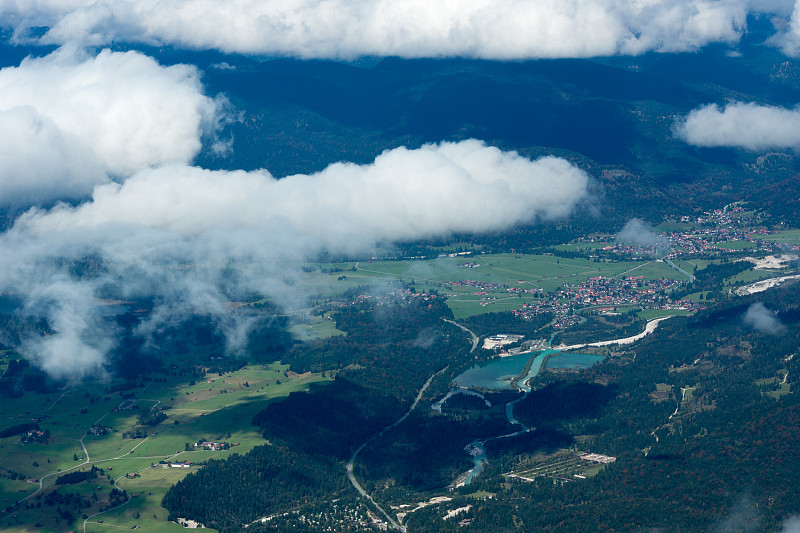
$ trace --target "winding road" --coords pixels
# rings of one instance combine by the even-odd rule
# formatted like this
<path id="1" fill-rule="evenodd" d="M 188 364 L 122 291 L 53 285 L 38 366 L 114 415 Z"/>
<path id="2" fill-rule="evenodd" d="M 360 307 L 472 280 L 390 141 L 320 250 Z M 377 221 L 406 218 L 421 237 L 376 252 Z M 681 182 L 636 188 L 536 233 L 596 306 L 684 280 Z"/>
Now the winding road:
<path id="1" fill-rule="evenodd" d="M 391 517 L 363 488 L 358 482 L 353 471 L 354 464 L 360 452 L 369 444 L 381 436 L 387 431 L 397 426 L 407 419 L 407 418 L 416 407 L 423 395 L 425 391 L 435 377 L 443 372 L 448 367 L 445 367 L 428 378 L 428 379 L 420 389 L 414 401 L 408 411 L 397 420 L 372 436 L 355 450 L 347 464 L 346 469 L 348 477 L 351 483 L 361 495 L 368 499 L 377 510 L 385 517 L 387 521 L 392 527 L 401 531 L 405 532 L 406 528 Z"/>
<path id="2" fill-rule="evenodd" d="M 387 426 L 372 436 L 355 450 L 352 455 L 346 466 L 347 475 L 349 480 L 356 490 L 363 496 L 384 516 L 391 527 L 400 531 L 406 532 L 406 528 L 396 520 L 391 517 L 388 512 L 383 509 L 360 484 L 357 480 L 354 473 L 354 465 L 357 458 L 361 451 L 369 444 L 406 420 L 411 413 L 417 406 L 423 395 L 426 390 L 435 377 L 445 371 L 447 367 L 446 366 L 429 377 L 419 390 L 409 410 L 393 423 Z M 442 319 L 445 321 L 458 327 L 471 335 L 472 339 L 472 346 L 469 353 L 472 354 L 477 347 L 479 338 L 476 334 L 467 328 L 449 319 Z"/>

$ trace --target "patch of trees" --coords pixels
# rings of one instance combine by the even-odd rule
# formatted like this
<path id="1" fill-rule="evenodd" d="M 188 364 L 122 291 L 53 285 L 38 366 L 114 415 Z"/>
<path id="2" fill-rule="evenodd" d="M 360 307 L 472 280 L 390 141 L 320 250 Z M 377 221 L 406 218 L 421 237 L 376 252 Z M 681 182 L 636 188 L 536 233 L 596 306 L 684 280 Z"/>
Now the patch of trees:
<path id="1" fill-rule="evenodd" d="M 0 472 L 0 476 L 13 480 L 24 480 L 28 477 L 23 474 L 13 470 L 4 467 L 1 474 Z"/>
<path id="2" fill-rule="evenodd" d="M 0 395 L 7 397 L 21 397 L 24 391 L 29 391 L 43 394 L 55 392 L 61 384 L 50 377 L 38 368 L 33 366 L 25 359 L 14 360 L 12 359 L 9 364 L 0 381 Z"/>
<path id="3" fill-rule="evenodd" d="M 441 416 L 429 416 L 415 412 L 402 423 L 389 431 L 363 449 L 355 465 L 357 477 L 374 490 L 395 484 L 418 491 L 424 491 L 445 488 L 473 466 L 473 459 L 465 450 L 466 446 L 475 439 L 511 431 L 501 409 L 493 416 L 462 417 L 457 419 Z"/>
<path id="4" fill-rule="evenodd" d="M 529 426 L 534 427 L 544 423 L 555 423 L 581 417 L 596 417 L 600 412 L 619 392 L 616 385 L 602 385 L 597 383 L 577 382 L 556 382 L 548 385 L 541 389 L 533 390 L 529 395 L 514 406 L 514 414 L 523 423 Z"/>
<path id="5" fill-rule="evenodd" d="M 462 394 L 455 394 L 449 397 L 442 407 L 443 412 L 460 411 L 464 411 L 485 410 L 489 408 L 486 403 L 486 400 L 477 395 L 460 393 Z"/>
<path id="6" fill-rule="evenodd" d="M 136 439 L 143 438 L 147 437 L 147 431 L 143 429 L 132 429 L 134 430 L 123 432 L 122 435 L 122 439 Z"/>
<path id="7" fill-rule="evenodd" d="M 137 415 L 137 424 L 140 425 L 155 426 L 166 419 L 167 419 L 166 413 L 162 410 L 154 406 L 154 407 L 147 411 Z"/>
<path id="8" fill-rule="evenodd" d="M 451 318 L 452 314 L 442 298 L 433 294 L 419 294 L 406 301 L 379 301 L 361 300 L 333 314 L 338 329 L 348 332 L 346 336 L 338 336 L 297 345 L 286 355 L 292 369 L 298 372 L 336 369 L 351 382 L 369 389 L 375 389 L 408 403 L 428 377 L 445 366 L 462 358 L 470 347 L 465 333 L 445 323 L 441 318 Z"/>
<path id="9" fill-rule="evenodd" d="M 86 471 L 78 471 L 72 472 L 58 476 L 55 482 L 56 485 L 71 485 L 94 479 L 99 475 L 104 475 L 103 471 L 93 465 L 91 469 Z"/>
<path id="10" fill-rule="evenodd" d="M 512 455 L 531 454 L 542 451 L 551 451 L 570 446 L 573 442 L 573 437 L 567 433 L 549 425 L 544 425 L 525 433 L 512 437 L 497 439 L 490 441 L 486 444 L 487 453 L 490 457 L 497 458 L 506 455 Z"/>
<path id="11" fill-rule="evenodd" d="M 645 328 L 647 321 L 632 314 L 622 314 L 618 315 L 591 315 L 582 323 L 560 332 L 555 340 L 558 343 L 562 342 L 569 345 L 627 337 L 641 333 Z"/>
<path id="12" fill-rule="evenodd" d="M 332 384 L 312 387 L 311 393 L 295 392 L 282 402 L 270 404 L 253 418 L 253 424 L 260 427 L 266 439 L 281 438 L 295 448 L 308 454 L 322 454 L 341 459 L 347 458 L 354 447 L 358 446 L 371 435 L 400 417 L 404 408 L 397 399 L 377 390 L 372 390 L 350 381 L 345 377 L 337 375 Z"/>
<path id="13" fill-rule="evenodd" d="M 39 430 L 39 425 L 33 421 L 29 423 L 24 423 L 11 426 L 0 430 L 0 438 L 6 438 L 10 437 L 31 431 L 35 430 Z"/>
<path id="14" fill-rule="evenodd" d="M 351 490 L 342 465 L 332 458 L 321 455 L 304 454 L 287 445 L 277 443 L 259 446 L 244 456 L 234 454 L 224 461 L 209 460 L 206 467 L 189 475 L 170 489 L 163 498 L 162 505 L 169 510 L 171 521 L 178 517 L 190 517 L 223 533 L 241 530 L 242 526 L 262 516 L 288 511 L 303 503 L 316 500 L 334 499 Z"/>
<path id="15" fill-rule="evenodd" d="M 554 316 L 551 312 L 533 316 L 529 321 L 520 317 L 509 311 L 480 314 L 463 319 L 461 323 L 481 337 L 501 333 L 524 335 L 528 339 L 546 336 L 543 332 L 539 330 L 551 322 Z"/>

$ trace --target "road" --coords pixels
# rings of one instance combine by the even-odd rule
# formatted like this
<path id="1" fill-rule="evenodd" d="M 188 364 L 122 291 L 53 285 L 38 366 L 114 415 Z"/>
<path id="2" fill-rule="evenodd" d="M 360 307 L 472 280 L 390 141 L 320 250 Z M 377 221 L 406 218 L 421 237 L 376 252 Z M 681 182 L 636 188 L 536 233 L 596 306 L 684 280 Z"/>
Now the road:
<path id="1" fill-rule="evenodd" d="M 354 488 L 363 496 L 384 516 L 391 527 L 400 531 L 406 532 L 406 528 L 401 524 L 390 516 L 363 488 L 357 480 L 354 474 L 354 464 L 359 454 L 365 447 L 388 431 L 405 421 L 411 413 L 417 406 L 425 391 L 436 376 L 445 371 L 447 367 L 442 368 L 442 369 L 430 376 L 419 390 L 409 410 L 393 423 L 387 426 L 372 436 L 354 451 L 346 466 L 347 476 Z M 477 347 L 479 338 L 476 334 L 467 328 L 449 319 L 443 319 L 447 322 L 456 326 L 470 334 L 472 338 L 472 347 L 469 353 L 473 353 Z"/>
<path id="2" fill-rule="evenodd" d="M 470 353 L 474 352 L 478 345 L 479 337 L 473 332 L 467 328 L 460 324 L 454 321 L 447 319 L 443 319 L 444 321 L 454 325 L 458 327 L 471 335 L 472 339 L 472 347 Z"/>
<path id="3" fill-rule="evenodd" d="M 406 528 L 391 517 L 363 488 L 359 483 L 356 478 L 353 471 L 354 464 L 360 452 L 369 444 L 376 439 L 382 436 L 386 431 L 390 430 L 405 421 L 415 408 L 433 379 L 444 371 L 446 367 L 431 375 L 420 389 L 408 411 L 397 420 L 372 436 L 355 450 L 347 464 L 346 469 L 348 477 L 351 483 L 361 495 L 368 499 L 372 504 L 386 519 L 389 524 L 394 528 L 401 531 L 406 532 Z"/>

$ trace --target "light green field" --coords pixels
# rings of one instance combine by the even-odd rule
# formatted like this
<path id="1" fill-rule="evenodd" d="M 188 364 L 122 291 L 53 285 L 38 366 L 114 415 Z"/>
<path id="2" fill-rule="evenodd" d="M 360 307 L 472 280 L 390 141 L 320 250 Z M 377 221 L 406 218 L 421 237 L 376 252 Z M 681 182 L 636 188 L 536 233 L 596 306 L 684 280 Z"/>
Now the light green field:
<path id="1" fill-rule="evenodd" d="M 308 373 L 300 375 L 288 371 L 288 366 L 275 363 L 268 365 L 250 365 L 236 371 L 222 374 L 209 374 L 190 385 L 189 378 L 172 378 L 166 383 L 152 382 L 143 387 L 120 393 L 106 394 L 98 386 L 71 389 L 56 403 L 56 396 L 29 394 L 3 405 L 5 413 L 20 407 L 28 418 L 5 419 L 4 427 L 28 421 L 43 412 L 51 417 L 39 423 L 41 430 L 49 429 L 54 437 L 48 445 L 30 443 L 22 445 L 18 436 L 0 440 L 0 466 L 13 465 L 13 470 L 31 478 L 43 478 L 45 490 L 51 490 L 58 476 L 77 469 L 88 470 L 92 464 L 102 469 L 130 493 L 137 490 L 137 497 L 121 508 L 93 517 L 86 531 L 108 531 L 138 525 L 148 531 L 177 531 L 184 528 L 166 522 L 167 511 L 159 506 L 164 493 L 175 482 L 196 468 L 163 469 L 158 463 L 163 460 L 197 463 L 213 458 L 222 459 L 234 453 L 243 454 L 266 441 L 250 422 L 269 402 L 287 396 L 290 392 L 306 390 L 311 383 L 326 381 L 321 375 Z M 64 531 L 65 523 L 53 517 L 39 519 L 34 512 L 22 509 L 17 512 L 18 519 L 9 514 L 0 514 L 0 530 L 27 531 L 37 519 L 43 524 L 37 531 Z M 149 435 L 143 439 L 123 439 L 121 434 L 134 428 L 138 413 L 155 405 L 164 408 L 168 418 L 156 426 L 144 428 Z M 39 485 L 0 478 L 0 494 L 6 506 L 34 493 Z M 59 491 L 74 493 L 85 491 L 92 492 L 99 487 L 107 495 L 110 488 L 105 477 L 95 481 L 60 487 Z M 203 438 L 216 442 L 228 442 L 229 450 L 192 450 L 192 445 Z M 104 426 L 112 426 L 116 432 L 98 436 L 87 434 L 88 428 L 98 421 Z M 117 409 L 122 401 L 122 394 L 135 393 L 137 409 Z M 84 440 L 91 461 L 87 464 L 79 442 L 80 437 Z M 84 520 L 79 518 L 69 529 L 82 530 Z M 140 478 L 128 479 L 124 476 L 138 472 Z M 184 451 L 188 442 L 192 451 Z"/>
<path id="2" fill-rule="evenodd" d="M 597 262 L 587 258 L 566 258 L 548 255 L 495 254 L 491 255 L 476 254 L 471 256 L 445 257 L 431 260 L 375 261 L 326 265 L 342 270 L 332 275 L 323 274 L 318 270 L 307 275 L 311 289 L 323 294 L 363 285 L 372 285 L 393 280 L 400 280 L 411 285 L 418 291 L 433 289 L 448 296 L 448 304 L 457 319 L 477 314 L 518 309 L 535 298 L 533 294 L 523 293 L 522 297 L 508 292 L 506 288 L 538 289 L 549 293 L 569 284 L 576 285 L 594 276 L 643 276 L 649 280 L 662 278 L 683 280 L 687 277 L 663 262 L 650 260 Z M 493 284 L 497 286 L 486 288 L 473 285 L 459 286 L 447 283 L 467 281 Z M 703 262 L 694 262 L 687 265 L 691 269 Z M 466 268 L 468 263 L 477 263 L 478 267 Z M 605 243 L 590 243 L 586 246 L 599 246 Z M 475 295 L 484 291 L 486 295 Z M 346 276 L 344 280 L 337 279 Z"/>
<path id="3" fill-rule="evenodd" d="M 746 284 L 765 279 L 790 274 L 789 270 L 782 270 L 778 271 L 772 270 L 757 270 L 752 268 L 734 276 L 726 279 L 724 283 L 732 285 Z"/>
<path id="4" fill-rule="evenodd" d="M 328 315 L 322 317 L 318 316 L 312 317 L 310 324 L 298 324 L 291 327 L 289 331 L 296 340 L 305 340 L 345 335 L 346 333 L 336 328 L 335 321 Z"/>
<path id="5" fill-rule="evenodd" d="M 777 232 L 771 235 L 761 235 L 753 234 L 752 238 L 759 240 L 767 241 L 782 244 L 796 244 L 800 245 L 800 229 L 791 229 Z"/>

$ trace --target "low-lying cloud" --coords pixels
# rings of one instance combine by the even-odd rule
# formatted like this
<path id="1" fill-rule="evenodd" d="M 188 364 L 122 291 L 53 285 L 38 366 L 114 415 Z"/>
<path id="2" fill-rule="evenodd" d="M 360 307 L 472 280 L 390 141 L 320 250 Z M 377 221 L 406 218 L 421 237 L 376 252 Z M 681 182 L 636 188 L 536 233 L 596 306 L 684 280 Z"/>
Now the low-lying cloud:
<path id="1" fill-rule="evenodd" d="M 464 0 L 457 2 L 433 2 L 417 0 L 382 0 L 355 2 L 346 0 L 76 0 L 40 0 L 36 2 L 0 2 L 2 19 L 15 29 L 17 38 L 24 38 L 32 28 L 49 27 L 41 42 L 58 44 L 75 41 L 91 45 L 106 45 L 113 40 L 234 52 L 314 58 L 350 58 L 362 56 L 436 57 L 451 56 L 499 59 L 586 57 L 626 54 L 635 55 L 651 51 L 670 52 L 692 51 L 710 43 L 736 43 L 746 29 L 747 15 L 753 12 L 769 12 L 788 17 L 792 4 L 785 0 L 758 2 L 743 0 L 658 0 L 638 3 L 619 0 L 524 1 L 520 0 Z"/>
<path id="2" fill-rule="evenodd" d="M 743 317 L 743 322 L 748 326 L 761 333 L 772 335 L 776 335 L 784 331 L 785 327 L 781 322 L 774 311 L 769 310 L 763 303 L 758 302 L 751 305 L 745 313 Z"/>
<path id="3" fill-rule="evenodd" d="M 670 245 L 668 239 L 661 235 L 654 233 L 651 225 L 642 220 L 637 218 L 633 218 L 628 221 L 616 235 L 616 241 L 622 243 L 657 248 L 664 250 L 668 249 Z"/>
<path id="4" fill-rule="evenodd" d="M 222 103 L 204 95 L 197 68 L 187 65 L 161 66 L 153 59 L 137 52 L 122 53 L 104 50 L 94 56 L 74 46 L 66 46 L 44 57 L 24 59 L 19 66 L 0 69 L 0 204 L 44 202 L 60 198 L 75 198 L 90 193 L 95 185 L 107 182 L 110 177 L 123 177 L 140 169 L 170 162 L 190 162 L 202 148 L 204 135 L 212 134 L 221 115 Z"/>
<path id="5" fill-rule="evenodd" d="M 707 105 L 694 110 L 686 117 L 675 125 L 675 133 L 687 143 L 702 147 L 733 147 L 756 151 L 775 149 L 800 149 L 800 108 L 789 109 L 752 103 L 733 102 L 721 109 L 715 104 Z"/>
<path id="6" fill-rule="evenodd" d="M 95 373 L 104 360 L 111 323 L 91 301 L 95 296 L 128 299 L 153 295 L 159 304 L 142 331 L 175 315 L 176 310 L 214 314 L 233 351 L 246 335 L 246 325 L 232 317 L 227 303 L 261 294 L 289 309 L 303 303 L 302 263 L 321 254 L 368 254 L 379 242 L 411 240 L 460 232 L 482 232 L 502 229 L 521 223 L 567 216 L 587 195 L 588 175 L 564 159 L 547 157 L 532 161 L 513 152 L 504 152 L 474 139 L 455 143 L 429 144 L 415 150 L 399 148 L 385 152 L 369 165 L 337 163 L 318 173 L 275 179 L 266 171 L 213 171 L 177 164 L 142 170 L 122 182 L 97 185 L 91 200 L 77 206 L 60 205 L 48 210 L 33 209 L 19 218 L 13 228 L 0 237 L 0 292 L 14 292 L 26 299 L 25 313 L 46 317 L 54 334 L 30 340 L 26 347 L 52 375 L 72 377 Z M 75 264 L 85 265 L 88 257 L 95 267 L 77 277 Z"/>

